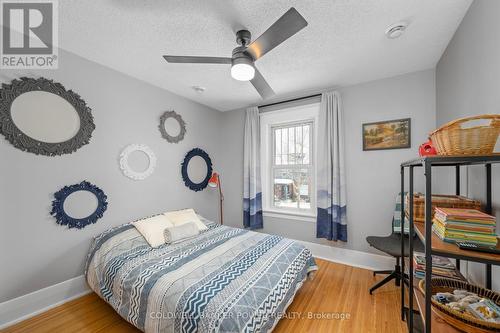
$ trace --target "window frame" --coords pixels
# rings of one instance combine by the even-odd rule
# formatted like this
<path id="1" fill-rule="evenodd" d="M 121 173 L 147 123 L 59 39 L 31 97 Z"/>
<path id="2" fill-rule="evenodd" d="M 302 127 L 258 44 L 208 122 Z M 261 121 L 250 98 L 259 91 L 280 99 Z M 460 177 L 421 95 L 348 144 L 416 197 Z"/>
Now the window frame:
<path id="1" fill-rule="evenodd" d="M 316 222 L 316 191 L 317 163 L 316 159 L 317 153 L 317 128 L 319 112 L 319 102 L 314 102 L 303 105 L 289 107 L 273 111 L 260 113 L 261 127 L 261 156 L 263 211 L 264 216 L 283 218 L 312 222 Z M 274 183 L 273 179 L 275 167 L 274 153 L 275 149 L 275 142 L 273 132 L 273 128 L 282 127 L 288 127 L 294 124 L 302 124 L 305 123 L 311 123 L 310 144 L 310 160 L 311 194 L 310 199 L 311 205 L 310 209 L 279 207 L 274 206 L 273 199 L 274 193 L 273 189 Z M 277 168 L 304 169 L 304 164 L 298 165 L 288 165 L 280 166 Z M 269 140 L 273 140 L 272 144 Z"/>
<path id="2" fill-rule="evenodd" d="M 272 142 L 272 148 L 270 149 L 269 172 L 270 178 L 268 179 L 269 191 L 269 205 L 270 209 L 288 212 L 292 212 L 296 214 L 305 214 L 310 215 L 314 209 L 315 205 L 315 197 L 314 193 L 316 192 L 315 185 L 315 157 L 314 150 L 316 145 L 314 141 L 315 133 L 315 123 L 313 118 L 308 120 L 287 122 L 288 123 L 281 123 L 271 124 L 269 135 Z M 308 173 L 310 178 L 310 186 L 311 190 L 310 197 L 310 204 L 311 208 L 307 209 L 302 208 L 284 207 L 275 206 L 275 203 L 273 199 L 274 195 L 274 180 L 275 171 L 280 169 L 292 169 L 297 170 L 308 169 Z M 277 165 L 275 154 L 276 150 L 275 129 L 296 127 L 298 125 L 306 125 L 310 125 L 309 140 L 309 164 L 295 164 Z"/>

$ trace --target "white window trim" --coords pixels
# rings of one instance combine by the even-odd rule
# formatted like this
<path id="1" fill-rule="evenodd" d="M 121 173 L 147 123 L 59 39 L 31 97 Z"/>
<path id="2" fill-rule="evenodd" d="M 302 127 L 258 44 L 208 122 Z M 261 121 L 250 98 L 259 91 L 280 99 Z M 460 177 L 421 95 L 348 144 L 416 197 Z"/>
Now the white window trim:
<path id="1" fill-rule="evenodd" d="M 316 195 L 317 183 L 316 179 L 317 153 L 317 128 L 319 113 L 319 102 L 287 108 L 274 111 L 266 112 L 260 114 L 261 131 L 261 169 L 263 216 L 283 218 L 312 222 L 316 222 Z M 272 206 L 271 201 L 272 185 L 271 181 L 272 175 L 272 165 L 271 160 L 274 144 L 270 142 L 271 138 L 271 132 L 273 126 L 303 122 L 307 122 L 312 120 L 313 126 L 313 148 L 312 157 L 313 165 L 312 176 L 313 192 L 311 198 L 311 210 L 307 211 L 298 209 L 294 210 L 289 208 L 280 209 Z"/>

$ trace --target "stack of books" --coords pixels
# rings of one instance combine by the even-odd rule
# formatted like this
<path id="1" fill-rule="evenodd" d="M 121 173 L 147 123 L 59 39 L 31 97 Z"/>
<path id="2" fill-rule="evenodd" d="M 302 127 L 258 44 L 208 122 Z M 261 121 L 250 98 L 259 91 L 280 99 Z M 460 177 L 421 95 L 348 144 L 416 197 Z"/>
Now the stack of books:
<path id="1" fill-rule="evenodd" d="M 490 246 L 496 246 L 497 242 L 497 236 L 495 232 L 496 228 L 496 221 L 494 216 L 484 213 L 474 209 L 444 208 L 436 207 L 433 222 L 433 230 L 441 240 L 448 242 L 467 242 Z"/>
<path id="2" fill-rule="evenodd" d="M 442 257 L 438 256 L 432 256 L 432 275 L 436 277 L 443 277 L 455 279 L 462 279 L 462 276 L 458 272 L 453 264 L 449 258 Z M 414 265 L 414 277 L 421 279 L 425 278 L 425 271 L 426 267 L 425 260 L 425 254 L 423 253 L 415 252 L 413 257 Z"/>

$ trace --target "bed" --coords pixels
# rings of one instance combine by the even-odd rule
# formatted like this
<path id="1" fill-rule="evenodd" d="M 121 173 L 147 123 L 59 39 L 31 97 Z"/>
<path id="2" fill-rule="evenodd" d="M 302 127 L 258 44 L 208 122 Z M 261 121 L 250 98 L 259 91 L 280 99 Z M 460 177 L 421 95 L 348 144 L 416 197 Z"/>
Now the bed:
<path id="1" fill-rule="evenodd" d="M 108 230 L 95 238 L 88 254 L 85 272 L 88 284 L 100 297 L 108 303 L 126 320 L 144 332 L 269 332 L 274 328 L 308 275 L 318 269 L 309 250 L 297 242 L 281 237 L 216 224 L 200 217 L 209 228 L 195 237 L 175 244 L 152 248 L 131 223 Z"/>

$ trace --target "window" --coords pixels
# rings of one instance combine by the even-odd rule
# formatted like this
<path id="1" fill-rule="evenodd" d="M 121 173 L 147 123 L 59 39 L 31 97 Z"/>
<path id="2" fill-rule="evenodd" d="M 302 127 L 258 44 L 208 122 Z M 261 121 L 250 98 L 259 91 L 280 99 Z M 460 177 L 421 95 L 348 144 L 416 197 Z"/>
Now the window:
<path id="1" fill-rule="evenodd" d="M 272 206 L 276 208 L 311 209 L 312 180 L 313 170 L 311 155 L 311 147 L 313 127 L 313 122 L 307 122 L 295 124 L 273 126 L 271 131 L 273 144 L 272 157 Z"/>
<path id="2" fill-rule="evenodd" d="M 315 166 L 316 132 L 315 128 L 319 109 L 319 102 L 270 112 L 261 113 L 261 161 L 263 206 L 264 214 L 270 216 L 293 218 L 314 221 L 316 210 L 315 204 L 316 198 L 316 171 Z"/>

